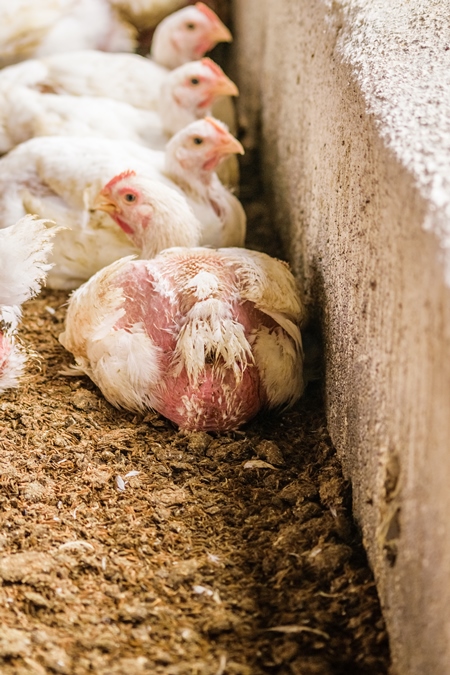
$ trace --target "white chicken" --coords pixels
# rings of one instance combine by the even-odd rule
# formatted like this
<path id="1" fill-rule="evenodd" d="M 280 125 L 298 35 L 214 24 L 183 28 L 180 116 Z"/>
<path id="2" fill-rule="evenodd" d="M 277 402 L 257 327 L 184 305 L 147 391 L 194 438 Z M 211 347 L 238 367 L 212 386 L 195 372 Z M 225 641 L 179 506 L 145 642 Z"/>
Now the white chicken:
<path id="1" fill-rule="evenodd" d="M 288 407 L 298 399 L 303 390 L 301 334 L 299 329 L 303 308 L 294 279 L 286 264 L 258 252 L 240 249 L 171 248 L 149 261 L 125 258 L 100 271 L 72 295 L 60 341 L 74 356 L 79 369 L 93 379 L 111 405 L 135 411 L 156 410 L 183 429 L 221 432 L 235 429 L 249 420 L 262 408 Z"/>
<path id="2" fill-rule="evenodd" d="M 221 95 L 238 95 L 238 90 L 234 84 L 213 61 L 206 58 L 200 61 L 190 62 L 170 72 L 161 89 L 159 112 L 142 110 L 123 102 L 101 97 L 77 96 L 48 94 L 0 80 L 0 153 L 5 153 L 20 143 L 33 137 L 55 135 L 96 136 L 134 141 L 156 149 L 163 149 L 169 137 L 191 122 L 211 112 L 212 103 Z"/>
<path id="3" fill-rule="evenodd" d="M 181 202 L 193 219 L 191 208 L 201 224 L 201 233 L 194 243 L 172 242 L 163 245 L 191 245 L 220 242 L 224 245 L 243 245 L 245 237 L 245 214 L 239 201 L 220 182 L 213 170 L 223 156 L 231 152 L 242 152 L 242 146 L 216 120 L 200 120 L 178 132 L 168 144 L 165 152 L 154 151 L 130 142 L 96 138 L 60 137 L 39 137 L 21 144 L 0 159 L 0 228 L 31 212 L 70 228 L 57 236 L 53 256 L 55 264 L 48 277 L 48 285 L 54 288 L 75 288 L 97 270 L 124 255 L 138 252 L 107 214 L 92 210 L 95 198 L 104 185 L 117 175 L 132 170 L 141 178 L 159 181 L 161 197 L 167 200 L 166 210 L 170 211 L 173 201 L 179 209 Z M 167 193 L 165 186 L 176 190 L 179 194 Z"/>
<path id="4" fill-rule="evenodd" d="M 74 51 L 82 49 L 101 49 L 107 51 L 134 51 L 136 44 L 136 32 L 134 27 L 119 17 L 107 0 L 31 0 L 14 0 L 14 2 L 2 2 L 0 6 L 0 65 L 3 66 L 32 57 L 37 57 L 52 53 Z"/>
<path id="5" fill-rule="evenodd" d="M 47 273 L 51 266 L 47 261 L 52 249 L 52 239 L 58 228 L 48 226 L 48 221 L 38 220 L 31 216 L 26 216 L 15 224 L 0 231 L 0 260 L 1 264 L 0 279 L 0 392 L 17 385 L 26 359 L 25 351 L 15 341 L 15 333 L 21 314 L 21 304 L 38 293 Z"/>

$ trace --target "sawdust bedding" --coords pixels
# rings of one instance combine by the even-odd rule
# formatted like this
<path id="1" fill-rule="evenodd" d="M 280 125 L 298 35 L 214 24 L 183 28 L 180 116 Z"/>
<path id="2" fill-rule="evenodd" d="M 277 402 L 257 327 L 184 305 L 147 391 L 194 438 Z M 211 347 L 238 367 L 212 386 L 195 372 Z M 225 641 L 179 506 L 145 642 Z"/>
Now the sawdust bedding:
<path id="1" fill-rule="evenodd" d="M 183 434 L 155 413 L 139 416 L 111 408 L 88 378 L 60 374 L 72 361 L 57 341 L 63 326 L 67 293 L 46 291 L 25 305 L 21 340 L 34 350 L 22 387 L 1 396 L 0 469 L 0 672 L 5 675 L 63 674 L 250 675 L 273 672 L 281 675 L 380 674 L 388 670 L 388 645 L 374 584 L 351 513 L 350 492 L 327 434 L 319 384 L 310 387 L 296 408 L 283 414 L 262 414 L 241 430 L 220 436 L 203 433 Z M 260 249 L 274 238 L 263 225 L 268 213 L 264 203 L 246 199 L 251 231 Z"/>

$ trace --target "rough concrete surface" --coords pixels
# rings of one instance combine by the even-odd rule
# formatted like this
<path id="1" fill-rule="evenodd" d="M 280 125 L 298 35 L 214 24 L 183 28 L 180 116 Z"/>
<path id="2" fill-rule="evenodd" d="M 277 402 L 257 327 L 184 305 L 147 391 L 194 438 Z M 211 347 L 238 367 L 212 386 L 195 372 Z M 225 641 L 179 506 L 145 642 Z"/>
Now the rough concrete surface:
<path id="1" fill-rule="evenodd" d="M 376 578 L 391 639 L 394 674 L 441 675 L 450 673 L 450 543 L 448 515 L 450 508 L 450 367 L 449 363 L 450 327 L 450 18 L 448 2 L 433 0 L 234 0 L 235 68 L 241 91 L 240 114 L 249 148 L 254 145 L 261 124 L 265 184 L 272 197 L 274 222 L 280 229 L 294 269 L 303 280 L 312 315 L 317 315 L 324 335 L 328 418 L 331 435 L 353 484 L 355 514 L 360 524 Z"/>

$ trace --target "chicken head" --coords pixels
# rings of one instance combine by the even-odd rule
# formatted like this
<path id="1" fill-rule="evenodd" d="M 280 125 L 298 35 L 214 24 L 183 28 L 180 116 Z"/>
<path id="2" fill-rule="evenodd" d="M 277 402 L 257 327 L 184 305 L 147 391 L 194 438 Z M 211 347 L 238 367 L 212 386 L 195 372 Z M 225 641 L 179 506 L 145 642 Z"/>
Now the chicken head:
<path id="1" fill-rule="evenodd" d="M 200 58 L 220 42 L 230 42 L 232 37 L 230 32 L 215 13 L 202 2 L 198 2 L 193 6 L 188 6 L 170 15 L 157 26 L 154 33 L 151 51 L 151 57 L 156 63 L 169 69 L 175 68 L 183 64 Z"/>
<path id="2" fill-rule="evenodd" d="M 211 173 L 226 156 L 233 154 L 244 154 L 243 146 L 228 130 L 224 124 L 212 117 L 206 117 L 192 123 L 177 133 L 169 142 L 166 147 L 166 166 L 171 173 L 176 171 L 174 164 L 176 163 L 186 172 L 197 174 L 199 178 L 207 182 Z"/>
<path id="3" fill-rule="evenodd" d="M 200 234 L 200 224 L 183 196 L 162 183 L 142 176 L 138 176 L 135 171 L 125 171 L 111 179 L 101 190 L 94 201 L 93 208 L 107 212 L 141 251 L 144 258 L 150 258 L 163 249 L 173 245 L 192 246 L 199 242 Z"/>
<path id="4" fill-rule="evenodd" d="M 160 116 L 163 128 L 170 137 L 193 121 L 211 113 L 212 106 L 220 96 L 238 96 L 238 90 L 235 84 L 228 78 L 220 67 L 209 58 L 205 58 L 190 62 L 171 71 L 161 88 L 160 105 Z"/>

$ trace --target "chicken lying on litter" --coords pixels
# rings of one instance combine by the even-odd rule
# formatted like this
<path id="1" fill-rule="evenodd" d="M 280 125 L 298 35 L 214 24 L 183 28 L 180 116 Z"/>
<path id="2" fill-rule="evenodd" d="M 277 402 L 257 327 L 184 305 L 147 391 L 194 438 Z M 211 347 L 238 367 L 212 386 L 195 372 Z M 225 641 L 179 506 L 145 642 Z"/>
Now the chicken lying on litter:
<path id="1" fill-rule="evenodd" d="M 153 28 L 164 18 L 187 4 L 187 0 L 109 0 L 113 7 L 117 8 L 126 19 L 141 30 Z"/>
<path id="2" fill-rule="evenodd" d="M 169 137 L 191 122 L 210 113 L 213 102 L 222 94 L 237 95 L 238 91 L 234 84 L 212 60 L 206 58 L 183 65 L 172 71 L 167 77 L 161 89 L 160 112 L 141 110 L 123 102 L 101 97 L 44 94 L 26 87 L 0 81 L 0 153 L 5 153 L 20 143 L 37 136 L 69 135 L 80 136 L 96 136 L 134 141 L 156 149 L 164 149 Z"/>
<path id="3" fill-rule="evenodd" d="M 136 44 L 136 31 L 134 27 L 122 19 L 106 0 L 15 0 L 11 2 L 2 2 L 0 8 L 0 65 L 3 66 L 29 58 L 60 52 L 66 52 L 84 49 L 100 49 L 106 51 L 134 51 Z"/>
<path id="4" fill-rule="evenodd" d="M 242 151 L 242 146 L 215 121 L 200 120 L 187 127 L 174 136 L 168 144 L 165 152 L 154 151 L 130 142 L 96 138 L 60 137 L 40 137 L 24 142 L 0 159 L 0 227 L 5 227 L 27 213 L 32 213 L 53 220 L 68 228 L 56 237 L 53 258 L 55 264 L 48 277 L 48 285 L 53 288 L 69 289 L 76 287 L 99 269 L 122 256 L 138 252 L 107 214 L 92 210 L 96 194 L 115 176 L 132 169 L 139 177 L 158 181 L 161 196 L 168 200 L 166 211 L 170 212 L 172 202 L 181 203 L 189 215 L 193 209 L 201 225 L 201 233 L 195 242 L 174 241 L 163 245 L 194 245 L 219 241 L 221 245 L 243 245 L 245 234 L 245 213 L 237 198 L 226 189 L 214 173 L 214 167 L 224 154 Z M 163 186 L 178 191 L 169 197 Z"/>
<path id="5" fill-rule="evenodd" d="M 13 225 L 0 231 L 0 392 L 17 385 L 26 359 L 25 353 L 15 341 L 15 333 L 21 314 L 21 304 L 38 293 L 51 265 L 46 262 L 52 250 L 52 240 L 57 228 L 48 227 L 45 220 L 37 220 L 31 216 L 26 216 Z"/>
<path id="6" fill-rule="evenodd" d="M 171 248 L 151 260 L 121 259 L 99 272 L 71 295 L 64 331 L 59 338 L 63 346 L 74 355 L 78 368 L 92 379 L 112 405 L 135 411 L 154 409 L 185 430 L 224 431 L 235 429 L 249 420 L 261 409 L 292 405 L 303 391 L 301 336 L 299 326 L 303 311 L 295 281 L 286 264 L 258 252 L 240 249 Z"/>

